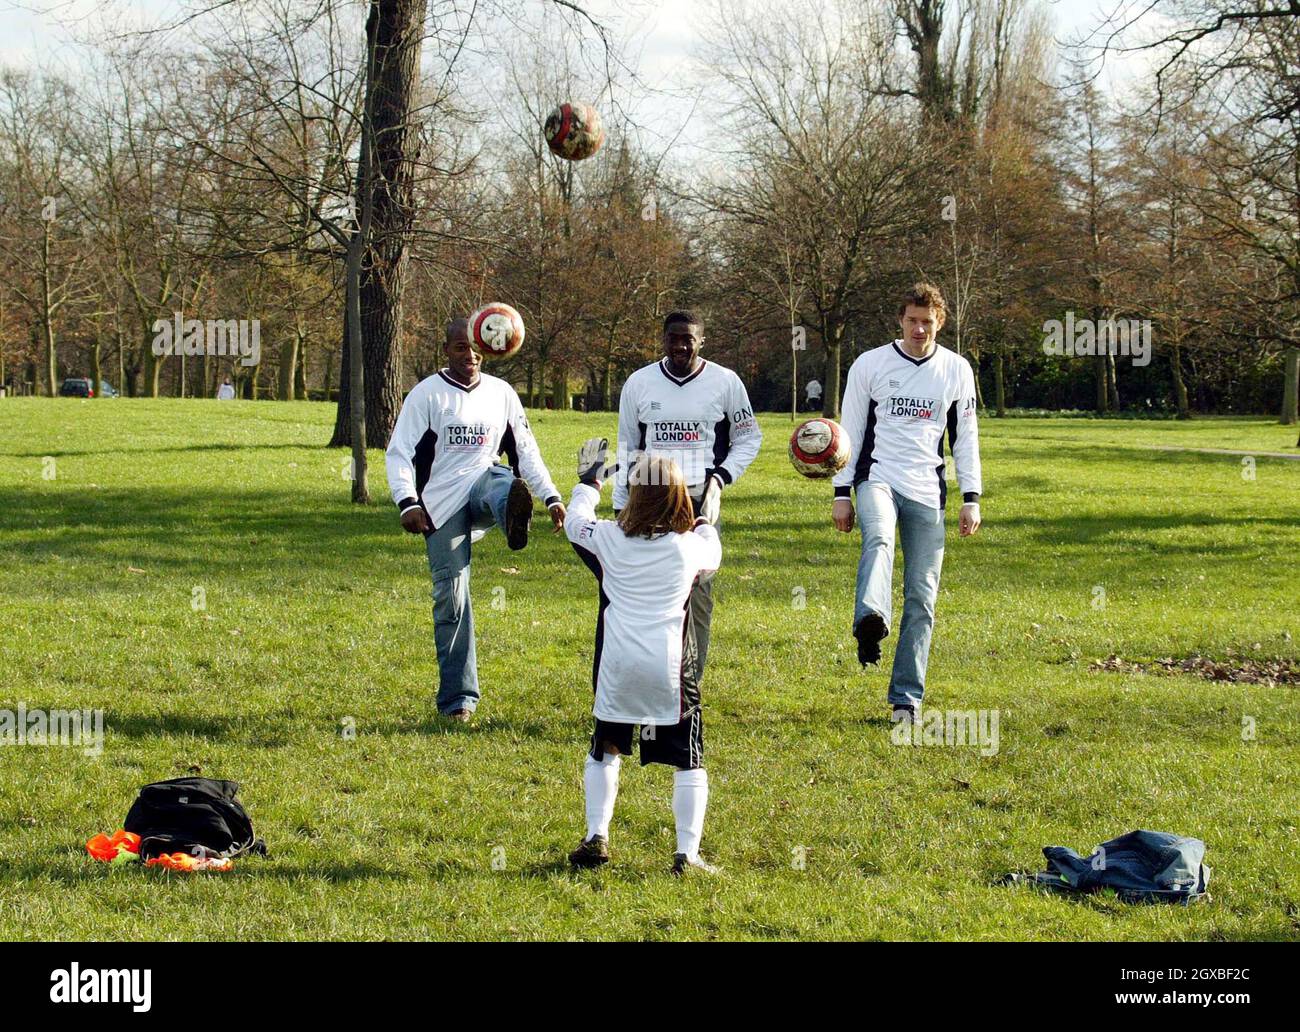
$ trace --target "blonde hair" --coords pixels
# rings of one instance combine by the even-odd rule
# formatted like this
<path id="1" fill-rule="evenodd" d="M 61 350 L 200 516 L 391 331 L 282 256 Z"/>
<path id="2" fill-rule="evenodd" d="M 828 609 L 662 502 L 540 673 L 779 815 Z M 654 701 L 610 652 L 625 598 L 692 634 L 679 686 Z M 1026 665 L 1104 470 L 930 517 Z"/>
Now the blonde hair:
<path id="1" fill-rule="evenodd" d="M 674 459 L 642 453 L 634 458 L 628 479 L 630 489 L 628 503 L 619 513 L 618 522 L 627 537 L 643 536 L 649 538 L 668 533 L 685 533 L 694 527 L 694 513 L 682 471 Z"/>

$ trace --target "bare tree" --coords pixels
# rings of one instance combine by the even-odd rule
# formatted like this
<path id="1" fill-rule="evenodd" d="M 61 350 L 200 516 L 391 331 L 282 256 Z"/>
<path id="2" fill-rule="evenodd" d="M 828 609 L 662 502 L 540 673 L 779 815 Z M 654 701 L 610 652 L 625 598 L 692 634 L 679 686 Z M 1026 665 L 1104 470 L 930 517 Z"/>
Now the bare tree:
<path id="1" fill-rule="evenodd" d="M 78 299 L 87 288 L 82 274 L 87 254 L 72 199 L 70 178 L 74 170 L 73 133 L 69 113 L 75 109 L 72 87 L 56 78 L 9 71 L 0 74 L 0 167 L 9 186 L 0 202 L 0 250 L 10 271 L 7 287 L 38 327 L 44 359 L 44 378 L 48 396 L 56 396 L 59 386 L 57 326 L 66 307 Z"/>
<path id="2" fill-rule="evenodd" d="M 854 322 L 879 311 L 881 258 L 940 217 L 939 192 L 914 157 L 913 140 L 921 121 L 893 109 L 871 88 L 883 70 L 867 60 L 879 52 L 878 24 L 855 22 L 844 9 L 828 10 L 800 2 L 763 23 L 750 17 L 735 3 L 718 4 L 707 41 L 713 53 L 725 55 L 716 70 L 726 89 L 725 117 L 736 138 L 735 171 L 712 184 L 706 201 L 730 231 L 768 241 L 788 240 L 794 247 L 794 262 L 780 247 L 741 247 L 760 262 L 775 259 L 778 267 L 744 279 L 765 284 L 775 277 L 786 286 L 771 297 L 772 320 L 786 320 L 785 299 L 798 292 L 788 271 L 794 268 L 803 288 L 799 320 L 816 332 L 824 348 L 824 413 L 833 417 L 839 412 L 844 347 Z"/>

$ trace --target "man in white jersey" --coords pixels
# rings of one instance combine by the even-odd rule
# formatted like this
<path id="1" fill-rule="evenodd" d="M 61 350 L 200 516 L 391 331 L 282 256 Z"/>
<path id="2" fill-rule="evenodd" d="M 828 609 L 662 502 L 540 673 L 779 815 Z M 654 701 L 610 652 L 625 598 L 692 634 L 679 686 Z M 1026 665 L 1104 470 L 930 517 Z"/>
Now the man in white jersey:
<path id="1" fill-rule="evenodd" d="M 759 452 L 762 436 L 744 385 L 734 371 L 699 357 L 705 336 L 701 318 L 691 311 L 668 312 L 663 324 L 663 359 L 635 371 L 625 382 L 619 402 L 619 434 L 613 504 L 616 516 L 627 503 L 629 491 L 627 477 L 633 456 L 640 451 L 674 460 L 682 470 L 695 513 L 717 526 L 723 488 L 737 481 Z M 702 574 L 690 597 L 691 616 L 699 654 L 699 670 L 703 672 L 710 640 L 713 572 Z"/>
<path id="2" fill-rule="evenodd" d="M 974 377 L 969 362 L 935 341 L 947 310 L 937 286 L 919 282 L 902 296 L 899 311 L 902 338 L 859 356 L 848 372 L 841 423 L 851 445 L 850 461 L 834 479 L 833 524 L 843 533 L 852 530 L 855 493 L 862 545 L 857 577 L 854 622 L 859 661 L 865 666 L 881 660 L 880 642 L 889 634 L 892 612 L 892 577 L 896 529 L 901 537 L 904 562 L 904 606 L 888 693 L 893 721 L 919 719 L 944 550 L 944 509 L 947 497 L 943 436 L 947 433 L 963 501 L 959 517 L 959 536 L 973 536 L 981 525 L 979 500 L 982 489 Z"/>
<path id="3" fill-rule="evenodd" d="M 544 499 L 557 533 L 563 530 L 565 508 L 545 466 L 516 392 L 506 381 L 481 373 L 481 354 L 470 341 L 468 320 L 456 319 L 446 327 L 446 367 L 416 385 L 404 401 L 386 453 L 387 479 L 405 531 L 424 534 L 433 587 L 435 643 L 440 674 L 438 711 L 454 719 L 469 721 L 480 699 L 469 583 L 471 543 L 480 539 L 493 524 L 503 528 L 510 549 L 522 549 L 527 543 L 533 503 L 529 488 Z M 496 461 L 504 451 L 510 465 Z"/>

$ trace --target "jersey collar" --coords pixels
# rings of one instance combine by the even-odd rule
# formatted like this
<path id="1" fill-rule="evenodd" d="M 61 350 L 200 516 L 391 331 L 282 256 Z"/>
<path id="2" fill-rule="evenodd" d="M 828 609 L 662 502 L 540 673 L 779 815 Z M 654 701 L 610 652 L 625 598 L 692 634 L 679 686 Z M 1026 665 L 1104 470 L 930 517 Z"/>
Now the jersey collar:
<path id="1" fill-rule="evenodd" d="M 701 359 L 700 364 L 694 371 L 684 378 L 680 378 L 674 375 L 668 368 L 667 363 L 667 359 L 663 358 L 657 364 L 664 376 L 679 387 L 690 382 L 701 374 L 708 363 L 707 360 Z"/>
<path id="2" fill-rule="evenodd" d="M 919 366 L 924 364 L 931 360 L 939 350 L 939 346 L 937 340 L 932 350 L 925 358 L 919 359 L 913 357 L 906 353 L 899 345 L 897 340 L 891 343 L 894 349 L 900 357 L 913 364 Z"/>
<path id="3" fill-rule="evenodd" d="M 482 373 L 477 381 L 472 385 L 468 386 L 460 382 L 450 375 L 446 369 L 441 369 L 438 374 L 442 379 L 452 386 L 464 392 L 469 392 L 475 389 L 482 384 L 483 380 Z"/>

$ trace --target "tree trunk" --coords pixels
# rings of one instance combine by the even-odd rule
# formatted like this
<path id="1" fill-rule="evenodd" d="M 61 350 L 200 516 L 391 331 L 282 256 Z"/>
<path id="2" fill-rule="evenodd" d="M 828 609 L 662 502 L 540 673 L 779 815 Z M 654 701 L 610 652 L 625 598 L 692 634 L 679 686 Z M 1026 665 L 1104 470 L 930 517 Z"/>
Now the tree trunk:
<path id="1" fill-rule="evenodd" d="M 58 395 L 59 386 L 58 381 L 57 358 L 53 328 L 48 317 L 43 320 L 42 329 L 47 360 L 47 367 L 46 371 L 49 387 L 49 396 L 54 397 Z"/>
<path id="2" fill-rule="evenodd" d="M 372 0 L 366 26 L 370 64 L 365 105 L 371 130 L 373 174 L 363 183 L 359 168 L 357 186 L 357 209 L 368 201 L 370 213 L 369 247 L 360 268 L 359 320 L 347 324 L 359 332 L 364 374 L 366 432 L 371 441 L 387 441 L 395 424 L 403 396 L 401 360 L 402 303 L 407 263 L 407 247 L 415 213 L 413 199 L 420 129 L 414 118 L 427 0 Z M 341 385 L 332 446 L 350 443 L 351 386 L 358 380 L 350 366 L 357 349 L 351 340 L 344 356 L 345 378 Z"/>
<path id="3" fill-rule="evenodd" d="M 797 420 L 798 404 L 798 368 L 797 351 L 792 346 L 791 401 L 791 422 Z"/>
<path id="4" fill-rule="evenodd" d="M 1171 348 L 1171 354 L 1170 358 L 1172 379 L 1174 384 L 1177 415 L 1178 419 L 1189 419 L 1191 415 L 1187 390 L 1181 369 L 1181 350 L 1179 344 L 1174 343 Z"/>
<path id="5" fill-rule="evenodd" d="M 349 346 L 348 364 L 349 432 L 352 454 L 352 476 L 351 501 L 357 504 L 369 504 L 366 444 L 367 438 L 365 371 L 362 343 L 365 339 L 362 324 L 360 279 L 364 244 L 363 235 L 359 229 L 354 234 L 354 244 L 349 246 L 346 275 L 347 279 L 346 294 Z"/>
<path id="6" fill-rule="evenodd" d="M 1120 402 L 1117 381 L 1117 370 L 1114 355 L 1109 353 L 1105 356 L 1107 367 L 1107 379 L 1109 391 L 1109 409 L 1117 414 L 1120 410 Z"/>
<path id="7" fill-rule="evenodd" d="M 553 378 L 552 403 L 555 411 L 564 411 L 570 408 L 570 401 L 568 395 L 568 377 L 567 372 L 561 369 L 556 369 Z"/>
<path id="8" fill-rule="evenodd" d="M 281 346 L 277 382 L 277 395 L 279 400 L 286 401 L 292 401 L 295 397 L 295 387 L 300 339 L 299 333 L 295 332 Z"/>
<path id="9" fill-rule="evenodd" d="M 308 346 L 306 334 L 300 323 L 297 330 L 298 340 L 298 358 L 295 377 L 295 395 L 301 400 L 309 400 L 308 387 Z"/>
<path id="10" fill-rule="evenodd" d="M 98 330 L 92 346 L 91 362 L 92 370 L 93 397 L 97 398 L 101 396 L 103 379 L 101 362 L 102 346 Z"/>
<path id="11" fill-rule="evenodd" d="M 977 408 L 981 410 L 985 408 L 985 403 L 982 391 L 980 372 L 981 364 L 981 348 L 977 345 L 968 345 L 968 352 L 973 373 Z"/>
<path id="12" fill-rule="evenodd" d="M 1291 347 L 1286 350 L 1284 358 L 1284 386 L 1282 408 L 1280 422 L 1285 425 L 1295 424 L 1298 420 L 1298 394 L 1300 394 L 1300 348 Z"/>
<path id="13" fill-rule="evenodd" d="M 994 375 L 995 385 L 995 411 L 998 418 L 1006 417 L 1006 395 L 1003 348 L 1000 341 L 995 349 Z"/>
<path id="14" fill-rule="evenodd" d="M 834 420 L 840 419 L 841 397 L 841 359 L 844 328 L 843 323 L 835 324 L 829 338 L 826 342 L 826 353 L 823 378 L 824 382 L 824 400 L 823 415 Z"/>
<path id="15" fill-rule="evenodd" d="M 54 331 L 52 323 L 52 288 L 50 280 L 50 224 L 47 219 L 43 225 L 41 283 L 42 311 L 41 315 L 43 338 L 47 364 L 48 392 L 50 397 L 58 396 L 57 369 L 57 357 Z"/>
<path id="16" fill-rule="evenodd" d="M 147 348 L 145 352 L 145 389 L 149 397 L 154 398 L 159 397 L 160 385 L 160 375 L 163 361 L 162 357 L 153 355 L 152 348 Z"/>
<path id="17" fill-rule="evenodd" d="M 1096 411 L 1103 414 L 1108 410 L 1109 402 L 1107 365 L 1105 355 L 1097 354 L 1094 359 L 1096 398 Z"/>

